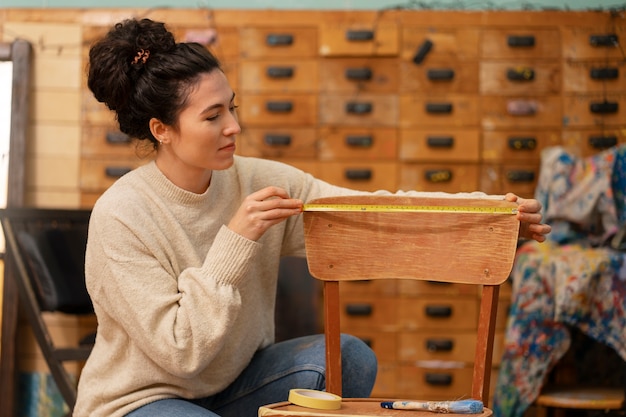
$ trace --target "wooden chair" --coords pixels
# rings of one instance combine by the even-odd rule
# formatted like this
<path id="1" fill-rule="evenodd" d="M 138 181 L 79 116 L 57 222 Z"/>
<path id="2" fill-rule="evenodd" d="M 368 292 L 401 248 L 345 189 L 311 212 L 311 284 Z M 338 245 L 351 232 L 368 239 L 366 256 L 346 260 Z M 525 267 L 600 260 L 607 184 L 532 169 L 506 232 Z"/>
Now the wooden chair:
<path id="1" fill-rule="evenodd" d="M 14 263 L 15 275 L 7 278 L 16 280 L 20 301 L 36 340 L 58 388 L 71 413 L 76 400 L 76 380 L 64 367 L 63 362 L 74 361 L 81 362 L 87 359 L 93 346 L 93 335 L 89 335 L 85 340 L 75 346 L 63 347 L 56 346 L 42 314 L 46 312 L 58 312 L 74 315 L 87 315 L 93 313 L 93 307 L 85 286 L 84 267 L 84 259 L 90 210 L 62 210 L 27 208 L 9 208 L 0 210 L 0 219 L 6 242 L 7 260 Z"/>
<path id="2" fill-rule="evenodd" d="M 516 204 L 500 200 L 486 199 L 426 198 L 391 196 L 352 196 L 318 199 L 305 207 L 304 220 L 307 258 L 311 274 L 324 283 L 324 320 L 326 340 L 326 390 L 341 397 L 341 375 L 339 282 L 345 281 L 398 278 L 482 285 L 482 290 L 472 387 L 468 387 L 466 398 L 481 400 L 485 406 L 482 416 L 488 416 L 493 413 L 487 408 L 499 286 L 508 278 L 513 263 L 518 237 L 519 223 L 513 214 L 494 214 L 490 210 L 507 209 L 511 213 Z M 341 409 L 334 411 L 306 408 L 286 402 L 269 405 L 259 408 L 259 416 L 398 415 L 398 410 L 382 409 L 379 402 L 393 399 L 342 399 Z M 402 416 L 433 416 L 429 411 L 402 411 Z M 351 208 L 364 206 L 369 209 L 357 211 L 338 211 L 336 204 Z M 470 212 L 450 212 L 445 207 L 470 207 Z M 426 400 L 417 391 L 413 399 Z M 423 211 L 410 211 L 406 207 L 419 207 Z M 313 211 L 331 205 L 330 211 Z M 391 211 L 395 206 L 400 207 L 399 211 Z"/>

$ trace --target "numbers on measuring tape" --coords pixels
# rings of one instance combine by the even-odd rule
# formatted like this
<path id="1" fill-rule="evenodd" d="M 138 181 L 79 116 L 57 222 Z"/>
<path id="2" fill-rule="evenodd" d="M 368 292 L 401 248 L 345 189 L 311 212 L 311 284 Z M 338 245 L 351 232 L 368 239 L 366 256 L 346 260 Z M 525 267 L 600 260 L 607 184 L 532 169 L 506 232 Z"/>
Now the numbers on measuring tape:
<path id="1" fill-rule="evenodd" d="M 403 205 L 377 205 L 323 204 L 303 204 L 303 211 L 348 212 L 401 212 L 434 213 L 480 214 L 517 214 L 517 208 L 507 207 L 489 207 L 467 206 L 425 206 Z"/>

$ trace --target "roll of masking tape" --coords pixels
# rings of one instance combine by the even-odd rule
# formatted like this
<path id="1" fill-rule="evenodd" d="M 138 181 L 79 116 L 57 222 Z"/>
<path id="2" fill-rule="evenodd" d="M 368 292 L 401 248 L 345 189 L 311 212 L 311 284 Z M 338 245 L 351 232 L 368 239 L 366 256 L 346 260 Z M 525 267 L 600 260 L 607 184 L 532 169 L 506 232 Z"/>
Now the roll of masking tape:
<path id="1" fill-rule="evenodd" d="M 338 396 L 331 393 L 320 391 L 304 389 L 291 389 L 289 393 L 288 401 L 296 405 L 313 409 L 336 410 L 341 408 L 341 397 Z"/>

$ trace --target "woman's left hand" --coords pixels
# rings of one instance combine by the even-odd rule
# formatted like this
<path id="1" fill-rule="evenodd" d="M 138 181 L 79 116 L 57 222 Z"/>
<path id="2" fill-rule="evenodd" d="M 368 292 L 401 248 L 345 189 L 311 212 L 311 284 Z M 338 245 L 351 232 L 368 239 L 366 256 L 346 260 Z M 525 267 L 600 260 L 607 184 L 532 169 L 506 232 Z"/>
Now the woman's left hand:
<path id="1" fill-rule="evenodd" d="M 518 204 L 518 209 L 517 218 L 520 222 L 519 238 L 533 239 L 539 242 L 544 242 L 546 239 L 546 235 L 551 232 L 551 228 L 549 225 L 541 223 L 542 217 L 541 211 L 542 207 L 541 203 L 534 199 L 524 199 L 512 193 L 507 193 L 505 197 L 506 201 L 517 202 Z"/>

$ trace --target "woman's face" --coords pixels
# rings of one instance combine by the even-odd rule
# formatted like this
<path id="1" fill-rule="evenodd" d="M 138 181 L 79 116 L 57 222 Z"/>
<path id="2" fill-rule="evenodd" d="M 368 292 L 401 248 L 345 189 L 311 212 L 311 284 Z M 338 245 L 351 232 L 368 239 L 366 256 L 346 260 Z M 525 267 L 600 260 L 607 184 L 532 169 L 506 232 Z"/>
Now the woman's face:
<path id="1" fill-rule="evenodd" d="M 233 163 L 236 135 L 241 132 L 236 113 L 234 99 L 235 95 L 222 71 L 216 70 L 202 75 L 197 85 L 190 90 L 186 105 L 180 113 L 177 128 L 166 126 L 162 144 L 157 155 L 157 165 L 174 183 L 186 189 L 197 187 L 200 178 L 210 179 L 210 171 L 228 169 Z"/>

